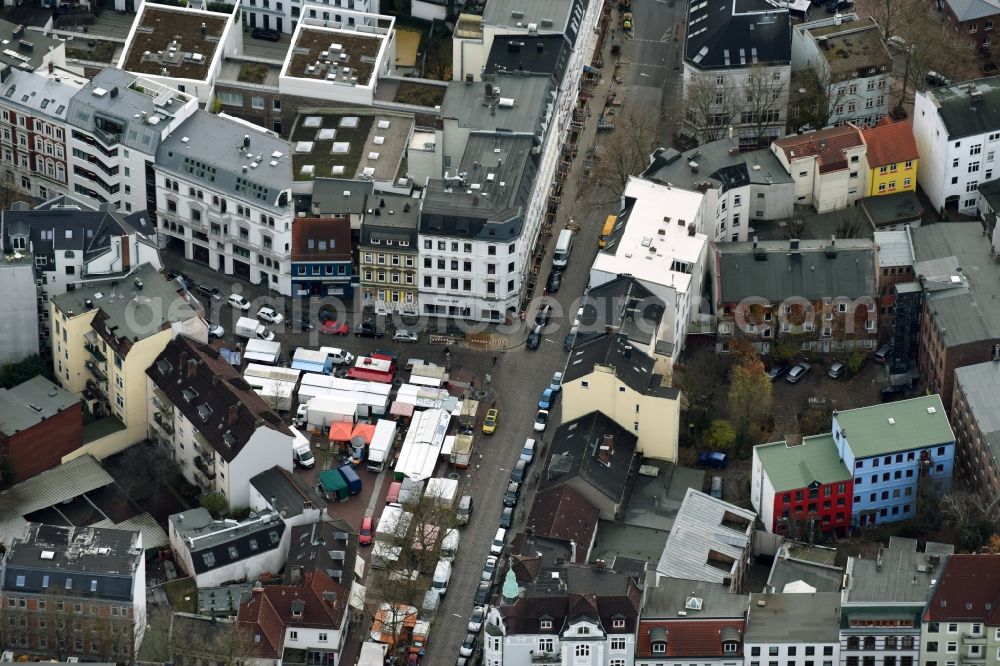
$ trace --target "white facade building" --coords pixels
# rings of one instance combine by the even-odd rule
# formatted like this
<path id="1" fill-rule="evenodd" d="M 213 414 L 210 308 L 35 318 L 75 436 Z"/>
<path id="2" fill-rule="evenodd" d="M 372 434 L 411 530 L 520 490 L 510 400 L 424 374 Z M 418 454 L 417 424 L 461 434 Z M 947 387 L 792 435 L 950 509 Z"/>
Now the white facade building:
<path id="1" fill-rule="evenodd" d="M 250 28 L 268 29 L 286 33 L 294 33 L 300 21 L 309 18 L 352 26 L 366 23 L 363 14 L 379 14 L 379 0 L 323 0 L 301 6 L 299 2 L 294 0 L 242 0 L 243 25 Z"/>
<path id="2" fill-rule="evenodd" d="M 1000 103 L 1000 76 L 917 92 L 914 100 L 913 131 L 920 159 L 917 182 L 936 210 L 947 210 L 975 215 L 978 207 L 978 185 L 1000 177 L 1000 119 L 985 111 L 996 109 Z"/>
<path id="3" fill-rule="evenodd" d="M 291 295 L 291 229 L 294 213 L 291 194 L 292 164 L 289 144 L 274 134 L 235 118 L 198 111 L 161 144 L 156 156 L 155 174 L 158 227 L 163 242 L 181 241 L 186 258 L 204 263 L 221 273 L 232 275 L 287 295 Z"/>
<path id="4" fill-rule="evenodd" d="M 840 594 L 835 592 L 751 594 L 747 616 L 744 646 L 744 657 L 746 666 L 760 666 L 776 660 L 784 666 L 836 666 L 840 659 Z"/>
<path id="5" fill-rule="evenodd" d="M 590 270 L 589 286 L 593 288 L 628 273 L 666 304 L 663 320 L 659 330 L 661 348 L 668 347 L 670 356 L 675 359 L 682 350 L 689 325 L 701 311 L 701 298 L 709 243 L 704 231 L 702 208 L 703 194 L 664 185 L 633 177 L 628 182 L 623 197 L 623 207 L 615 227 L 603 250 L 598 253 Z"/>
<path id="6" fill-rule="evenodd" d="M 787 136 L 772 143 L 770 148 L 795 183 L 795 205 L 812 205 L 818 213 L 849 207 L 866 195 L 868 174 L 865 145 L 860 131 L 856 126 L 848 124 L 804 134 Z"/>

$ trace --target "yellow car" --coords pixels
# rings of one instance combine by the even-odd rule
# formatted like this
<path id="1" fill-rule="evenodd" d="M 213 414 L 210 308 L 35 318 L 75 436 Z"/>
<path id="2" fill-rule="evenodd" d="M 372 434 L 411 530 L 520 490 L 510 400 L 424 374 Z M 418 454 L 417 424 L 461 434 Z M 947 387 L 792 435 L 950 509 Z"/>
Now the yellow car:
<path id="1" fill-rule="evenodd" d="M 495 431 L 498 423 L 499 415 L 499 409 L 490 409 L 487 413 L 483 425 L 482 430 L 484 434 L 493 434 Z"/>

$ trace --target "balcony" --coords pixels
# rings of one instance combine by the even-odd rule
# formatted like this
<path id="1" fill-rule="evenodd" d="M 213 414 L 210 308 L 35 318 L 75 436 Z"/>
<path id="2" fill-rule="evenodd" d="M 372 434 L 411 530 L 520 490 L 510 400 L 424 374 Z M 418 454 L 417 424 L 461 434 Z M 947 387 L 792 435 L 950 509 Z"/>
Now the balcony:
<path id="1" fill-rule="evenodd" d="M 97 362 L 101 364 L 105 364 L 107 359 L 99 349 L 97 345 L 92 343 L 87 343 L 89 344 L 85 344 L 85 348 Z"/>
<path id="2" fill-rule="evenodd" d="M 194 457 L 194 463 L 196 467 L 207 479 L 214 480 L 216 475 L 214 469 L 214 459 L 212 462 L 208 462 L 201 456 L 199 455 Z"/>
<path id="3" fill-rule="evenodd" d="M 92 361 L 89 360 L 85 361 L 85 366 L 91 373 L 97 379 L 102 382 L 107 381 L 108 377 L 101 369 L 97 364 Z"/>
<path id="4" fill-rule="evenodd" d="M 962 639 L 963 645 L 981 645 L 986 646 L 987 640 L 985 633 L 980 633 L 978 634 L 963 634 Z"/>
<path id="5" fill-rule="evenodd" d="M 86 390 L 90 392 L 95 397 L 106 401 L 108 399 L 105 388 L 98 382 L 92 379 L 88 379 L 86 382 Z"/>
<path id="6" fill-rule="evenodd" d="M 530 663 L 535 664 L 557 664 L 561 663 L 561 655 L 556 652 L 536 652 L 532 651 L 530 658 Z"/>
<path id="7" fill-rule="evenodd" d="M 162 414 L 166 417 L 172 418 L 173 414 L 173 408 L 161 398 L 159 397 L 158 393 L 154 393 L 152 400 L 154 407 Z"/>
<path id="8" fill-rule="evenodd" d="M 154 423 L 164 432 L 168 435 L 173 435 L 174 429 L 172 425 L 165 417 L 158 413 L 153 415 L 153 419 Z"/>

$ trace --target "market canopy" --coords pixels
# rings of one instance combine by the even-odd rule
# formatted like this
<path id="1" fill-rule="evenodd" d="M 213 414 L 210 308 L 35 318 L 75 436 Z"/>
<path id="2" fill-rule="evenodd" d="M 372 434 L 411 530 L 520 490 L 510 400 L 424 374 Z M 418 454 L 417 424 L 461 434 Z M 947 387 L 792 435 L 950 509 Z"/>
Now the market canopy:
<path id="1" fill-rule="evenodd" d="M 350 422 L 342 422 L 338 421 L 330 424 L 329 437 L 329 441 L 334 442 L 348 442 L 351 438 L 354 425 Z"/>

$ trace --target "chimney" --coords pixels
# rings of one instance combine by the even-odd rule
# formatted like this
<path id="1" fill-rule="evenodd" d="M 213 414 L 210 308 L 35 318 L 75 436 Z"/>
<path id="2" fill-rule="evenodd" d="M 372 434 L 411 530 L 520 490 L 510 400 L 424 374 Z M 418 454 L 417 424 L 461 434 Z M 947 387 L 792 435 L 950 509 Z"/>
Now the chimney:
<path id="1" fill-rule="evenodd" d="M 753 249 L 757 249 L 758 245 L 759 239 L 757 235 L 754 235 L 752 239 L 753 245 Z"/>
<path id="2" fill-rule="evenodd" d="M 835 235 L 831 235 L 831 246 L 834 247 L 835 247 L 836 243 L 836 237 Z"/>
<path id="3" fill-rule="evenodd" d="M 179 366 L 183 368 L 186 363 L 187 357 L 187 352 L 183 351 L 181 351 L 179 355 Z"/>
<path id="4" fill-rule="evenodd" d="M 228 407 L 227 421 L 230 426 L 236 425 L 235 424 L 238 419 L 239 411 L 239 407 L 236 403 Z"/>
<path id="5" fill-rule="evenodd" d="M 48 71 L 51 75 L 54 71 L 54 63 L 50 60 L 48 63 Z"/>
<path id="6" fill-rule="evenodd" d="M 687 228 L 689 238 L 695 236 L 696 232 L 696 228 L 694 223 L 690 223 Z"/>
<path id="7" fill-rule="evenodd" d="M 187 378 L 190 379 L 194 378 L 197 374 L 198 362 L 197 360 L 192 358 L 187 360 Z"/>
<path id="8" fill-rule="evenodd" d="M 201 25 L 201 32 L 203 36 L 207 36 L 207 27 L 206 23 L 203 22 Z"/>

